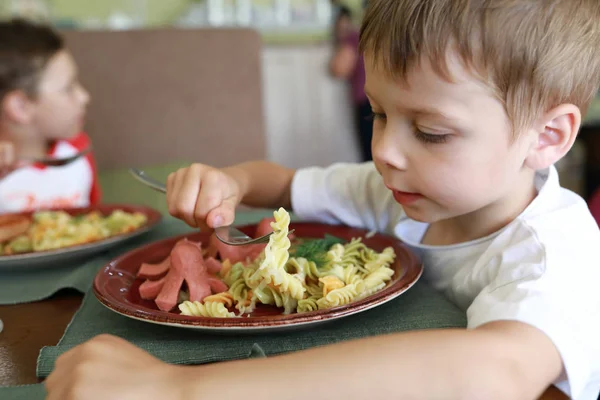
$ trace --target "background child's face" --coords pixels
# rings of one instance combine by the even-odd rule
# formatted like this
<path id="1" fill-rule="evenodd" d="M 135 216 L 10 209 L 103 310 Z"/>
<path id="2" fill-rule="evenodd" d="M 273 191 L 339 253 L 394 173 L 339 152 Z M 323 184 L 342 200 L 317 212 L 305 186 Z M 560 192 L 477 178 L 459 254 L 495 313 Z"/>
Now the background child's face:
<path id="1" fill-rule="evenodd" d="M 403 206 L 408 216 L 418 221 L 433 222 L 463 215 L 491 206 L 509 205 L 526 180 L 523 166 L 533 139 L 530 131 L 512 142 L 511 125 L 503 106 L 487 87 L 468 73 L 458 60 L 450 60 L 449 67 L 456 83 L 449 83 L 435 73 L 428 62 L 423 62 L 408 75 L 409 86 L 396 82 L 382 74 L 373 64 L 368 55 L 365 59 L 366 75 L 366 89 L 375 115 L 372 148 L 375 163 L 387 186 L 393 190 L 418 194 L 422 196 L 394 196 Z"/>
<path id="2" fill-rule="evenodd" d="M 340 39 L 347 35 L 351 30 L 352 26 L 352 22 L 350 18 L 346 16 L 342 16 L 336 21 L 335 28 L 335 34 L 338 39 Z"/>
<path id="3" fill-rule="evenodd" d="M 89 96 L 87 92 L 79 83 L 77 77 L 77 69 L 74 61 L 69 52 L 63 50 L 55 55 L 49 62 L 41 77 L 38 87 L 38 94 L 34 101 L 31 122 L 35 130 L 48 139 L 64 139 L 72 137 L 83 129 L 86 107 L 89 101 Z"/>

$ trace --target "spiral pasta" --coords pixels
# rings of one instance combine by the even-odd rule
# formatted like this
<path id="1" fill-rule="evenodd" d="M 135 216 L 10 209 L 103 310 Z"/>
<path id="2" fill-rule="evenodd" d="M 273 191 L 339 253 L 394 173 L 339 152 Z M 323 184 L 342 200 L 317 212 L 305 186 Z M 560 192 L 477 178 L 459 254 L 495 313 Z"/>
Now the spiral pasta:
<path id="1" fill-rule="evenodd" d="M 298 302 L 297 311 L 298 312 L 300 313 L 305 312 L 315 311 L 319 309 L 318 300 L 321 297 L 315 296 L 311 296 Z"/>
<path id="2" fill-rule="evenodd" d="M 285 292 L 281 292 L 275 288 L 267 286 L 263 288 L 257 288 L 254 292 L 255 297 L 262 303 L 269 305 L 273 305 L 279 308 L 284 308 L 284 314 L 288 314 L 294 311 L 297 307 L 298 301 L 290 295 L 290 293 Z"/>
<path id="3" fill-rule="evenodd" d="M 224 304 L 220 302 L 209 301 L 209 302 L 202 303 L 198 301 L 190 302 L 191 301 L 186 301 L 177 306 L 180 310 L 182 315 L 193 316 L 211 317 L 226 318 L 230 318 L 235 317 L 234 313 L 228 311 Z"/>
<path id="4" fill-rule="evenodd" d="M 253 296 L 253 293 L 246 283 L 243 277 L 233 282 L 229 289 L 229 293 L 230 293 L 236 305 L 236 308 L 242 313 L 246 312 L 248 307 L 251 305 L 251 301 Z"/>
<path id="5" fill-rule="evenodd" d="M 220 303 L 226 306 L 227 307 L 231 307 L 233 304 L 233 300 L 234 302 L 233 296 L 228 292 L 222 292 L 224 293 L 220 293 L 208 296 L 203 299 L 203 302 L 206 303 L 211 302 Z"/>
<path id="6" fill-rule="evenodd" d="M 269 241 L 264 251 L 265 256 L 260 266 L 253 277 L 253 281 L 257 276 L 261 276 L 266 284 L 272 284 L 280 290 L 281 294 L 289 293 L 294 299 L 299 300 L 303 298 L 306 290 L 304 283 L 297 275 L 292 275 L 287 272 L 285 268 L 289 258 L 289 250 L 291 243 L 288 237 L 289 232 L 288 228 L 290 220 L 289 214 L 282 207 L 274 213 L 275 222 L 271 223 L 274 233 L 270 236 Z"/>
<path id="7" fill-rule="evenodd" d="M 274 212 L 275 221 L 270 224 L 274 232 L 264 250 L 255 260 L 231 265 L 226 261 L 221 270 L 220 277 L 229 288 L 227 292 L 209 296 L 202 303 L 185 301 L 179 305 L 182 314 L 187 315 L 217 317 L 233 317 L 251 313 L 259 303 L 281 308 L 285 314 L 296 312 L 300 313 L 320 310 L 345 305 L 368 296 L 382 289 L 392 278 L 395 272 L 391 267 L 396 255 L 391 246 L 378 253 L 364 244 L 361 238 L 354 238 L 348 242 L 339 241 L 314 241 L 310 250 L 318 246 L 322 256 L 317 262 L 309 257 L 290 257 L 291 242 L 288 237 L 290 216 L 282 207 Z M 305 247 L 302 254 L 311 254 Z"/>
<path id="8" fill-rule="evenodd" d="M 354 300 L 357 296 L 357 289 L 355 284 L 351 284 L 331 291 L 325 296 L 317 300 L 317 302 L 319 309 L 335 307 L 348 304 Z"/>
<path id="9" fill-rule="evenodd" d="M 361 298 L 368 296 L 381 289 L 385 286 L 386 282 L 390 280 L 394 272 L 391 268 L 385 266 L 381 266 L 369 274 L 362 280 L 357 283 L 356 286 Z"/>
<path id="10" fill-rule="evenodd" d="M 323 285 L 323 296 L 325 296 L 330 292 L 336 289 L 337 289 L 341 288 L 345 286 L 345 284 L 342 280 L 335 276 L 331 275 L 320 278 L 319 280 Z"/>
<path id="11" fill-rule="evenodd" d="M 379 253 L 374 252 L 370 259 L 365 263 L 365 268 L 368 272 L 372 272 L 379 269 L 380 267 L 388 265 L 392 263 L 395 257 L 395 253 L 391 247 L 383 249 L 383 252 Z"/>

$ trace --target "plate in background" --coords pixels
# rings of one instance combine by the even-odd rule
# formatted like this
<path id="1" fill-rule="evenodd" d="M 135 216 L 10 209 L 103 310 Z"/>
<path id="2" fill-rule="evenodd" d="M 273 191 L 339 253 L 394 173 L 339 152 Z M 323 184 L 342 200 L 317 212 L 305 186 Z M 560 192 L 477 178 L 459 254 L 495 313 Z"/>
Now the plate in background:
<path id="1" fill-rule="evenodd" d="M 143 206 L 114 204 L 116 205 L 100 205 L 77 208 L 60 208 L 52 209 L 52 211 L 64 211 L 72 215 L 79 215 L 88 213 L 93 211 L 97 211 L 104 215 L 108 215 L 115 210 L 122 210 L 129 213 L 139 212 L 146 215 L 147 219 L 146 223 L 134 231 L 109 237 L 104 239 L 84 244 L 71 246 L 53 250 L 49 250 L 34 252 L 21 253 L 10 255 L 0 255 L 0 272 L 15 271 L 21 271 L 25 269 L 51 268 L 65 262 L 71 262 L 75 259 L 87 257 L 115 246 L 123 242 L 138 236 L 148 231 L 158 224 L 162 220 L 162 215 L 157 211 L 151 208 Z M 31 216 L 33 212 L 17 214 Z"/>

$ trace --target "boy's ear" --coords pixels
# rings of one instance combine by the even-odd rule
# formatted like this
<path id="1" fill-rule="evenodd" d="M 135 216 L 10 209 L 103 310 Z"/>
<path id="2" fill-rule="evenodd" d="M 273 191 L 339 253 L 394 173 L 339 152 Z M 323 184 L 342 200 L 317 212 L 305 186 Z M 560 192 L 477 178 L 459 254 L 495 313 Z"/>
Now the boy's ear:
<path id="1" fill-rule="evenodd" d="M 577 136 L 581 123 L 581 112 L 579 108 L 572 104 L 563 104 L 554 108 L 545 114 L 539 119 L 535 129 L 533 142 L 525 163 L 531 169 L 538 170 L 547 168 L 562 158 L 571 148 Z"/>
<path id="2" fill-rule="evenodd" d="M 1 106 L 2 115 L 7 119 L 15 123 L 25 124 L 30 122 L 33 117 L 34 107 L 34 103 L 30 97 L 26 95 L 26 93 L 21 90 L 14 90 L 6 95 L 3 100 Z"/>

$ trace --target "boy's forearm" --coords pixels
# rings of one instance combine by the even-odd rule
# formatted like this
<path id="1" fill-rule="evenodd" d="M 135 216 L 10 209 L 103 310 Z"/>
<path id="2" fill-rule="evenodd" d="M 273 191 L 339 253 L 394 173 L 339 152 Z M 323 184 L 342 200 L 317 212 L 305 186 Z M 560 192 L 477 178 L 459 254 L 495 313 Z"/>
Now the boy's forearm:
<path id="1" fill-rule="evenodd" d="M 291 184 L 295 171 L 277 164 L 265 161 L 254 161 L 236 165 L 223 169 L 236 179 L 240 185 L 241 192 L 242 197 L 241 202 L 246 205 L 253 207 L 274 208 L 283 207 L 287 209 L 291 209 Z"/>
<path id="2" fill-rule="evenodd" d="M 533 364 L 536 369 L 544 369 L 543 360 L 518 363 L 510 354 L 518 349 L 479 332 L 460 330 L 440 330 L 398 334 L 345 343 L 273 358 L 231 362 L 196 368 L 198 397 L 189 398 L 210 398 L 213 394 L 225 399 L 248 395 L 266 400 L 275 399 L 321 399 L 342 398 L 346 400 L 357 399 L 487 399 L 533 399 L 540 395 L 543 386 L 547 386 L 545 374 L 526 374 Z M 547 375 L 559 374 L 548 365 Z"/>

